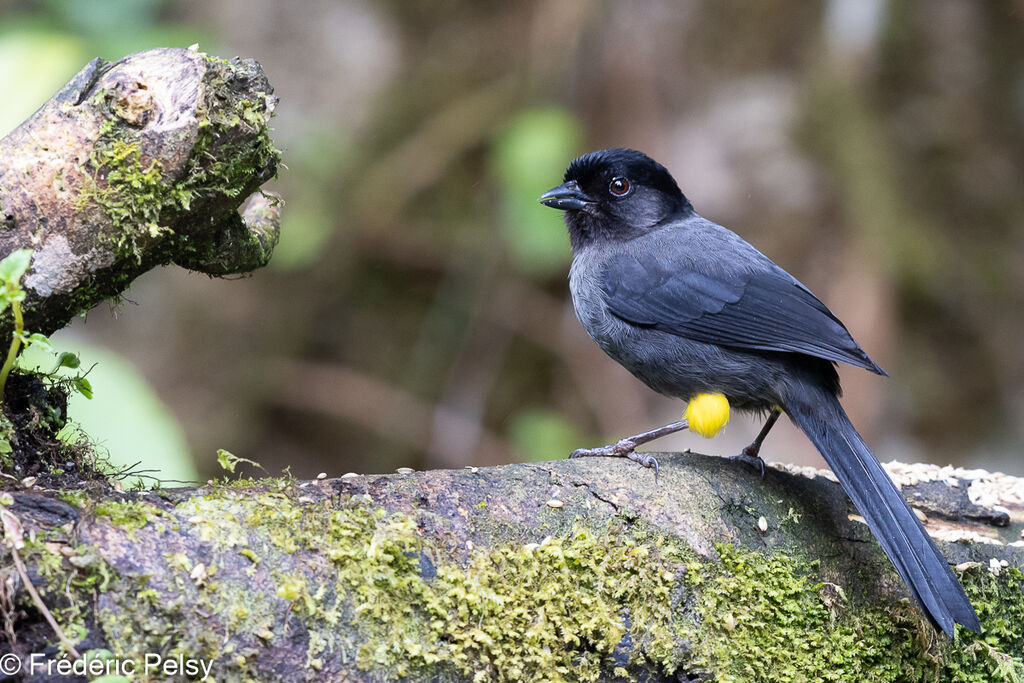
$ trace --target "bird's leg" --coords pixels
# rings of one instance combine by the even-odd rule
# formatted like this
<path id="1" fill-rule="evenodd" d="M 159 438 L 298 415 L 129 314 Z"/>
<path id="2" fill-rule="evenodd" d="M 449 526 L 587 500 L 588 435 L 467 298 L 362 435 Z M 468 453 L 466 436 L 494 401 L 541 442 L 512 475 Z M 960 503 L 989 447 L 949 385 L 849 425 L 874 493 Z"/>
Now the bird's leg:
<path id="1" fill-rule="evenodd" d="M 569 457 L 573 458 L 597 456 L 625 457 L 645 467 L 652 468 L 658 473 L 658 462 L 653 456 L 643 453 L 636 453 L 635 448 L 658 438 L 681 431 L 688 428 L 688 422 L 684 420 L 666 425 L 659 428 L 624 438 L 613 444 L 591 449 L 578 449 L 572 452 Z"/>
<path id="2" fill-rule="evenodd" d="M 782 413 L 779 408 L 773 408 L 759 433 L 751 444 L 744 448 L 741 453 L 731 458 L 748 464 L 759 469 L 763 478 L 764 475 L 764 463 L 759 454 L 762 443 Z"/>
<path id="3" fill-rule="evenodd" d="M 751 444 L 742 450 L 742 454 L 751 457 L 760 457 L 759 452 L 763 442 L 780 416 L 782 411 L 778 408 L 773 408 L 759 433 Z"/>

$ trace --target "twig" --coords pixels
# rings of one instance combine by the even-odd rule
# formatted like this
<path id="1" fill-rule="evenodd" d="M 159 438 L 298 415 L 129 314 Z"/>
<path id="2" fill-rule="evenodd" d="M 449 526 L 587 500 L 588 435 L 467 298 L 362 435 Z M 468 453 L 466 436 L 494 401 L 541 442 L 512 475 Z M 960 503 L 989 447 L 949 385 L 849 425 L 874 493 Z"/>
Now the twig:
<path id="1" fill-rule="evenodd" d="M 0 584 L 0 612 L 2 612 L 4 625 L 4 633 L 10 646 L 15 646 L 17 642 L 17 637 L 13 627 L 14 617 L 14 596 L 13 577 L 5 577 Z"/>
<path id="2" fill-rule="evenodd" d="M 21 523 L 13 513 L 5 509 L 0 509 L 0 517 L 3 521 L 4 537 L 10 550 L 18 573 L 35 606 L 44 617 L 55 633 L 65 650 L 72 659 L 76 660 L 81 658 L 81 656 L 67 637 L 43 601 L 29 577 L 24 563 L 20 555 L 19 548 L 24 546 Z"/>

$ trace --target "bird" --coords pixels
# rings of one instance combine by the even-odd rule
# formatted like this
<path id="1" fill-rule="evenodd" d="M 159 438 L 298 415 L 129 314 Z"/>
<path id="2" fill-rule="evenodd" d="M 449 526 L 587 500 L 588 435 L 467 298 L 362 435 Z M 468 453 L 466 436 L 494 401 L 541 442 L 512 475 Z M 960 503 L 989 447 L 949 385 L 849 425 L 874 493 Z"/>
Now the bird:
<path id="1" fill-rule="evenodd" d="M 784 412 L 819 450 L 932 625 L 952 637 L 956 623 L 980 633 L 979 618 L 948 563 L 839 404 L 840 386 L 836 365 L 842 362 L 886 377 L 840 321 L 810 290 L 736 233 L 698 214 L 666 168 L 638 150 L 618 148 L 587 153 L 570 162 L 561 184 L 538 197 L 542 204 L 563 211 L 573 256 L 568 278 L 575 313 L 594 343 L 656 392 L 690 402 L 711 418 L 710 434 L 717 430 L 730 409 L 767 416 L 763 429 L 738 458 L 762 464 L 759 453 L 764 438 Z M 623 456 L 656 470 L 657 460 L 633 449 L 655 438 L 687 428 L 686 419 L 600 447 L 574 451 L 572 457 L 599 455 Z"/>

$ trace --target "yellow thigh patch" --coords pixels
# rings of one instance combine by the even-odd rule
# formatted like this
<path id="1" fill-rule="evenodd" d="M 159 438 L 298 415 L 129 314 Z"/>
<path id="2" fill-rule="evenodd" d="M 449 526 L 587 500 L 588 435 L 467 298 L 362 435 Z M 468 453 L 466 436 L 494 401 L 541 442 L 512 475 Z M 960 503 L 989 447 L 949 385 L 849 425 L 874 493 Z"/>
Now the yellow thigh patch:
<path id="1" fill-rule="evenodd" d="M 703 393 L 695 396 L 690 400 L 683 417 L 688 421 L 690 430 L 706 438 L 711 438 L 718 434 L 729 420 L 730 409 L 728 400 L 723 394 L 717 393 L 711 394 Z"/>

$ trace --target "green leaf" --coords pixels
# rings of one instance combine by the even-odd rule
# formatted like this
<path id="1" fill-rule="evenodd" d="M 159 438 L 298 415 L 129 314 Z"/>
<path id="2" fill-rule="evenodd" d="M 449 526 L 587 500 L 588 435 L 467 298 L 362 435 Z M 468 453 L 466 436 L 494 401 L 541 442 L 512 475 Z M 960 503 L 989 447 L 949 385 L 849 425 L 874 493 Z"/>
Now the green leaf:
<path id="1" fill-rule="evenodd" d="M 34 333 L 28 336 L 26 344 L 37 347 L 38 348 L 49 353 L 54 353 L 54 349 L 47 336 L 40 333 Z"/>
<path id="2" fill-rule="evenodd" d="M 82 376 L 71 380 L 72 385 L 77 392 L 87 399 L 93 399 L 93 392 L 92 385 L 86 377 Z"/>
<path id="3" fill-rule="evenodd" d="M 237 456 L 224 449 L 218 449 L 217 454 L 217 460 L 219 465 L 225 470 L 231 473 L 235 473 L 236 468 L 239 463 L 246 463 L 263 469 L 261 465 L 255 461 Z"/>
<path id="4" fill-rule="evenodd" d="M 18 283 L 28 268 L 33 254 L 32 249 L 20 249 L 12 252 L 0 262 L 0 282 L 7 283 Z"/>
<path id="5" fill-rule="evenodd" d="M 64 368 L 75 369 L 79 368 L 81 363 L 80 358 L 77 354 L 70 352 L 61 352 L 58 358 L 57 368 Z"/>

